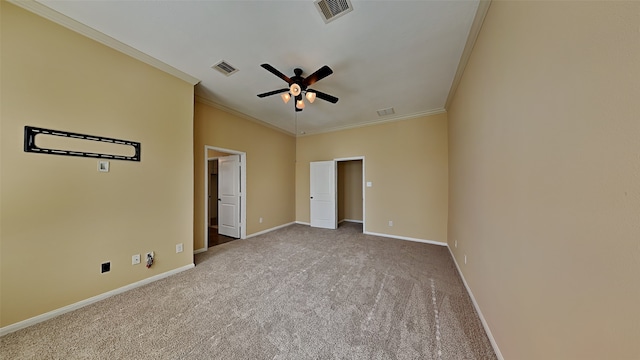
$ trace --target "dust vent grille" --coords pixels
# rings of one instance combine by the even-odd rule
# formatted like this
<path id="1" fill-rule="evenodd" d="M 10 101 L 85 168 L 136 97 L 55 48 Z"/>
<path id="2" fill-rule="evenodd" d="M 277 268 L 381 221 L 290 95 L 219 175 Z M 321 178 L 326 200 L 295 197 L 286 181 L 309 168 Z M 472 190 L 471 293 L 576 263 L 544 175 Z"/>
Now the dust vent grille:
<path id="1" fill-rule="evenodd" d="M 238 71 L 239 70 L 225 61 L 223 60 L 213 65 L 212 68 L 220 72 L 226 76 L 230 76 Z"/>
<path id="2" fill-rule="evenodd" d="M 394 108 L 392 107 L 384 109 L 378 110 L 377 109 L 378 116 L 385 116 L 390 115 L 395 113 Z"/>
<path id="3" fill-rule="evenodd" d="M 316 0 L 315 3 L 316 7 L 320 13 L 325 23 L 328 23 L 349 12 L 353 10 L 353 7 L 350 0 Z"/>

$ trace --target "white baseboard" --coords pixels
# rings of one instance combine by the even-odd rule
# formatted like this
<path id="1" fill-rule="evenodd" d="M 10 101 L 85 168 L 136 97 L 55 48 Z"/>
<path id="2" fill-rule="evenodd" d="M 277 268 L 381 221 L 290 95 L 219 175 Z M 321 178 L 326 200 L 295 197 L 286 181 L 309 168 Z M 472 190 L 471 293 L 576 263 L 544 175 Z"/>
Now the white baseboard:
<path id="1" fill-rule="evenodd" d="M 208 251 L 207 250 L 207 248 L 203 248 L 195 250 L 193 252 L 194 256 L 195 255 L 200 253 Z"/>
<path id="2" fill-rule="evenodd" d="M 289 223 L 288 223 L 281 225 L 268 229 L 255 233 L 251 234 L 246 236 L 246 240 L 247 239 L 264 234 L 292 225 L 296 223 L 297 222 L 291 222 Z"/>
<path id="3" fill-rule="evenodd" d="M 480 308 L 464 276 L 450 247 L 447 246 L 458 272 L 469 295 L 471 299 L 475 309 L 479 317 L 495 353 L 498 359 L 499 360 L 504 360 L 504 359 L 494 338 L 487 322 L 484 317 Z"/>
<path id="4" fill-rule="evenodd" d="M 310 223 L 308 222 L 295 221 L 295 224 L 305 225 L 310 226 Z"/>
<path id="5" fill-rule="evenodd" d="M 395 235 L 385 234 L 365 231 L 364 234 L 377 236 L 397 239 L 424 243 L 436 245 L 441 246 L 447 246 L 447 243 L 430 240 L 421 239 L 401 236 Z"/>
<path id="6" fill-rule="evenodd" d="M 47 320 L 71 311 L 79 309 L 88 305 L 92 304 L 110 297 L 133 289 L 173 275 L 195 267 L 193 263 L 176 269 L 147 278 L 136 282 L 101 294 L 63 307 L 19 322 L 0 328 L 0 336 L 2 336 Z"/>
<path id="7" fill-rule="evenodd" d="M 347 222 L 358 223 L 362 224 L 364 222 L 361 220 L 345 219 L 339 221 L 339 224 L 343 222 Z"/>

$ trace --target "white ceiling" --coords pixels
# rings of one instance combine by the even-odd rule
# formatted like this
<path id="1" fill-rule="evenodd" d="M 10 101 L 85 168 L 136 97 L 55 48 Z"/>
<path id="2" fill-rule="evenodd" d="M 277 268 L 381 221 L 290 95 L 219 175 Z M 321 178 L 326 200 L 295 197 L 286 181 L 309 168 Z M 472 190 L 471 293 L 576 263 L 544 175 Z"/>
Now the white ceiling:
<path id="1" fill-rule="evenodd" d="M 278 1 L 62 1 L 39 0 L 44 5 L 161 61 L 202 81 L 196 87 L 196 95 L 289 132 L 314 133 L 388 120 L 423 115 L 443 110 L 479 4 L 479 0 L 417 1 L 352 1 L 355 10 L 325 25 L 312 0 Z M 292 102 L 284 104 L 278 95 L 258 99 L 257 94 L 287 87 L 287 83 L 260 67 L 261 63 L 268 63 L 289 77 L 293 76 L 293 69 L 299 67 L 308 75 L 324 65 L 331 67 L 335 73 L 315 84 L 313 88 L 340 98 L 336 105 L 318 99 L 296 114 Z M 222 59 L 240 70 L 228 78 L 210 67 Z M 376 110 L 394 106 L 395 114 L 379 118 Z"/>

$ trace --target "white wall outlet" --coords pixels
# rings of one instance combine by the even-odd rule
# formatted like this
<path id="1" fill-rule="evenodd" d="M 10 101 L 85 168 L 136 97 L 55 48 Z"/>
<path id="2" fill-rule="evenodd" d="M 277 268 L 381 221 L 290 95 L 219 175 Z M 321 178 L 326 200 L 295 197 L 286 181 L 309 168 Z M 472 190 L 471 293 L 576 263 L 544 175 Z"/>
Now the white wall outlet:
<path id="1" fill-rule="evenodd" d="M 455 240 L 454 243 L 454 247 L 457 248 L 457 240 Z"/>
<path id="2" fill-rule="evenodd" d="M 466 266 L 467 262 L 467 257 L 465 253 L 464 258 L 464 263 Z"/>
<path id="3" fill-rule="evenodd" d="M 370 182 L 366 182 L 366 186 L 368 187 L 372 187 L 372 182 L 368 181 Z"/>
<path id="4" fill-rule="evenodd" d="M 388 226 L 391 227 L 393 226 L 393 221 L 390 220 L 388 223 Z"/>
<path id="5" fill-rule="evenodd" d="M 183 243 L 178 243 L 180 244 L 176 244 L 176 253 L 180 253 L 183 252 Z"/>
<path id="6" fill-rule="evenodd" d="M 263 219 L 261 216 L 259 219 L 259 223 L 263 223 Z"/>
<path id="7" fill-rule="evenodd" d="M 140 264 L 140 254 L 137 254 L 132 256 L 132 265 Z"/>

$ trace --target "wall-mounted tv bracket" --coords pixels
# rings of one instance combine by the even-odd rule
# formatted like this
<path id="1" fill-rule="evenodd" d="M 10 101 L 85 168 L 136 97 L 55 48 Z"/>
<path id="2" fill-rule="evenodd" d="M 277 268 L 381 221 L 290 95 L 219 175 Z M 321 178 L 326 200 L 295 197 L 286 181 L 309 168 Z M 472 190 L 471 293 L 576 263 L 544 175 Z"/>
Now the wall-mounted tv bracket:
<path id="1" fill-rule="evenodd" d="M 29 126 L 25 126 L 24 135 L 24 151 L 56 155 L 97 158 L 132 161 L 140 161 L 141 147 L 140 143 L 126 140 L 96 136 L 41 128 Z M 108 154 L 57 149 L 42 148 L 37 146 L 35 142 L 35 137 L 40 134 L 71 138 L 131 146 L 134 148 L 135 152 L 133 156 L 129 156 Z"/>

